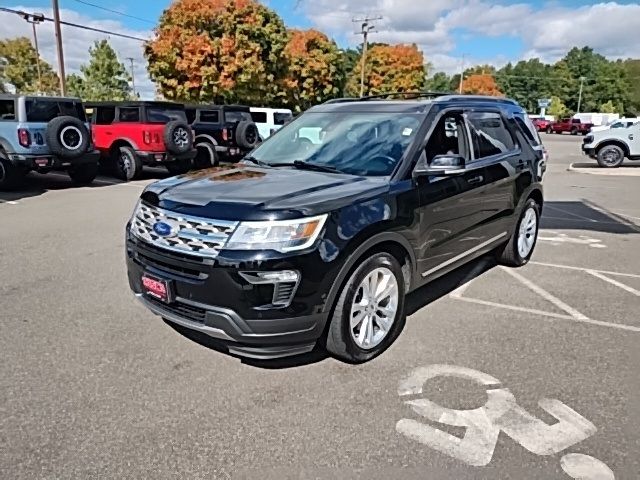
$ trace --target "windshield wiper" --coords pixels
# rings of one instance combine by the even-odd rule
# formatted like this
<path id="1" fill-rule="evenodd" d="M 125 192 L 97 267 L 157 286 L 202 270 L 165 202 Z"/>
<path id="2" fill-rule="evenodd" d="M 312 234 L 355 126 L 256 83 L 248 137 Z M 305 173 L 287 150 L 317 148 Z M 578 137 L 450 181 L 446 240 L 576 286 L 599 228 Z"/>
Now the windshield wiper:
<path id="1" fill-rule="evenodd" d="M 312 170 L 321 172 L 334 173 L 342 173 L 341 171 L 333 167 L 328 166 L 315 163 L 307 162 L 296 160 L 291 164 L 296 168 L 303 170 Z"/>
<path id="2" fill-rule="evenodd" d="M 254 157 L 250 155 L 243 157 L 243 161 L 248 161 L 255 164 L 256 165 L 264 167 L 269 167 L 274 166 L 267 163 L 257 159 Z"/>

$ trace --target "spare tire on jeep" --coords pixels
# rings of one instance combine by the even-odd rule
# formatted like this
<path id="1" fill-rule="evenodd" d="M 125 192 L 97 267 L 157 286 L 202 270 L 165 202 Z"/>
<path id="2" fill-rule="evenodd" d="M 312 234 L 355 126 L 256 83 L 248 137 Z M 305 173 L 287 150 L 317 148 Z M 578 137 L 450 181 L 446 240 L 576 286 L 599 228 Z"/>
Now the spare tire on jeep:
<path id="1" fill-rule="evenodd" d="M 247 149 L 253 149 L 259 141 L 259 134 L 258 129 L 255 123 L 249 121 L 243 120 L 237 124 L 235 132 L 236 142 L 240 148 Z"/>
<path id="2" fill-rule="evenodd" d="M 48 123 L 45 135 L 47 144 L 54 155 L 66 158 L 77 158 L 83 156 L 88 151 L 90 144 L 90 134 L 86 126 L 80 119 L 69 116 L 61 116 L 53 119 Z"/>
<path id="3" fill-rule="evenodd" d="M 164 130 L 164 141 L 167 151 L 174 154 L 182 154 L 191 150 L 193 143 L 193 137 L 191 129 L 185 122 L 179 121 L 172 121 L 167 123 Z"/>

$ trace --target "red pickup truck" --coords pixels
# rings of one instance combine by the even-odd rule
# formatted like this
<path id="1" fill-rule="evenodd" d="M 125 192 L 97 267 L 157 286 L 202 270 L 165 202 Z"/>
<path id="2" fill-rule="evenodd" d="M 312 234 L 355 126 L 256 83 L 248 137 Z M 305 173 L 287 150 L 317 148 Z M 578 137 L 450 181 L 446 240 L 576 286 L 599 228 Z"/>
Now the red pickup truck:
<path id="1" fill-rule="evenodd" d="M 548 128 L 552 123 L 553 122 L 543 117 L 532 117 L 532 122 L 533 124 L 536 128 L 538 132 L 547 131 Z"/>
<path id="2" fill-rule="evenodd" d="M 547 133 L 554 133 L 561 134 L 565 132 L 571 133 L 573 135 L 577 135 L 578 133 L 585 135 L 590 131 L 594 124 L 591 123 L 583 123 L 580 119 L 576 118 L 564 118 L 556 122 L 551 123 L 547 128 Z"/>

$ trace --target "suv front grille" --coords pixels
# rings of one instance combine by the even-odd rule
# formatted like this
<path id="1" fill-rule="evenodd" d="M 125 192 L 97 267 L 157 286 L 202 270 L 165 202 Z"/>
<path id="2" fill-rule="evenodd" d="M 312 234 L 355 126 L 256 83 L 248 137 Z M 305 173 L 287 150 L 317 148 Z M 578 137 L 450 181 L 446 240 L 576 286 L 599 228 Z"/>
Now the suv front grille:
<path id="1" fill-rule="evenodd" d="M 226 243 L 229 237 L 237 226 L 238 222 L 208 219 L 181 214 L 146 205 L 141 202 L 134 213 L 131 225 L 131 233 L 141 240 L 163 249 L 204 257 L 215 258 Z M 154 225 L 159 222 L 164 222 L 172 228 L 170 235 L 164 236 L 159 235 L 154 229 Z"/>

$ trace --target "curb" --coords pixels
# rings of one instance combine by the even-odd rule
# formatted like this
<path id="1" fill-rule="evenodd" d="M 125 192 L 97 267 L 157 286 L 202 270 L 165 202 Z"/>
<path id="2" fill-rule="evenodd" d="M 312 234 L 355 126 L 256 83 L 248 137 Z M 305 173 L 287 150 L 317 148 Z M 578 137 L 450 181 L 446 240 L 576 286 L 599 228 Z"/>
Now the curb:
<path id="1" fill-rule="evenodd" d="M 640 167 L 628 167 L 606 168 L 599 167 L 595 163 L 593 167 L 580 167 L 576 166 L 576 163 L 571 163 L 566 171 L 570 171 L 595 175 L 616 176 L 640 176 Z"/>

